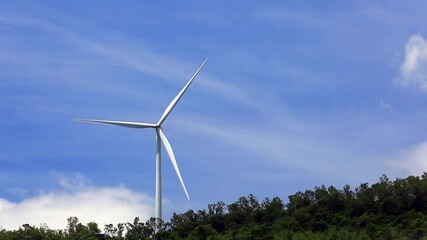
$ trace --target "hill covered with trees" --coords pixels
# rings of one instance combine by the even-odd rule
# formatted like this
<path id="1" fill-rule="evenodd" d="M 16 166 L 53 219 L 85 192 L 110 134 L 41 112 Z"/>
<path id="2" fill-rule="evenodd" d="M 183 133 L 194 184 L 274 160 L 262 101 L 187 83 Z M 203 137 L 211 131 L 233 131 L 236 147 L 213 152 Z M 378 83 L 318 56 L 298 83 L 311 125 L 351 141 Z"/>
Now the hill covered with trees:
<path id="1" fill-rule="evenodd" d="M 170 221 L 157 226 L 153 218 L 143 223 L 137 217 L 131 222 L 105 225 L 102 232 L 96 223 L 89 223 L 85 225 L 79 222 L 77 217 L 69 217 L 66 230 L 52 230 L 45 226 L 36 227 L 25 224 L 18 230 L 12 231 L 0 228 L 0 240 L 23 240 L 27 239 L 38 240 L 68 240 L 83 239 L 94 240 L 101 239 L 122 240 L 159 239 L 310 239 L 427 239 L 427 172 L 421 176 L 412 176 L 402 179 L 391 181 L 384 175 L 374 184 L 363 183 L 354 189 L 347 185 L 340 189 L 333 187 L 322 186 L 302 192 L 298 192 L 290 196 L 286 203 L 278 197 L 268 198 L 260 201 L 254 196 L 240 197 L 236 202 L 229 204 L 219 202 L 208 205 L 206 209 L 196 211 L 190 210 L 181 214 L 173 214 Z M 159 231 L 155 233 L 158 226 Z"/>

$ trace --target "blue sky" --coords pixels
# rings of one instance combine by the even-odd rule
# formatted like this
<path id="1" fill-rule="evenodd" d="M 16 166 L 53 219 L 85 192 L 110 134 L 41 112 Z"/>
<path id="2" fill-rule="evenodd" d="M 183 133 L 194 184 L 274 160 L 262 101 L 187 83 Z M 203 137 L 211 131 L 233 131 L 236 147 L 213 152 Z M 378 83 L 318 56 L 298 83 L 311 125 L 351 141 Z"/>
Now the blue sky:
<path id="1" fill-rule="evenodd" d="M 203 1 L 154 2 L 150 1 L 0 1 L 0 220 L 0 227 L 15 228 L 27 222 L 33 225 L 44 223 L 53 228 L 65 228 L 67 216 L 77 216 L 84 222 L 95 221 L 99 224 L 130 221 L 136 216 L 146 219 L 154 214 L 155 131 L 151 129 L 138 130 L 75 122 L 75 118 L 87 118 L 152 122 L 157 122 L 166 107 L 207 56 L 210 60 L 165 122 L 163 128 L 172 145 L 191 199 L 187 200 L 172 166 L 164 153 L 163 176 L 164 218 L 169 219 L 174 212 L 205 208 L 207 204 L 219 201 L 232 202 L 241 196 L 253 194 L 260 199 L 277 196 L 286 199 L 288 195 L 324 184 L 340 187 L 348 183 L 353 187 L 362 182 L 374 183 L 384 173 L 392 178 L 419 175 L 427 169 L 427 115 L 425 109 L 427 98 L 427 56 L 426 3 L 422 1 L 359 1 L 350 3 L 339 1 Z"/>

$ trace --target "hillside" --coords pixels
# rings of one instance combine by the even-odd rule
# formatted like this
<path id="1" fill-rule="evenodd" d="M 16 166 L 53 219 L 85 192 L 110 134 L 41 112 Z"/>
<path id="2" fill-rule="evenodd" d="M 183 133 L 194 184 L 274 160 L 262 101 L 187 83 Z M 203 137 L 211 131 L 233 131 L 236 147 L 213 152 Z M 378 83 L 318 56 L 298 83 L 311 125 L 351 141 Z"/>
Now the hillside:
<path id="1" fill-rule="evenodd" d="M 10 231 L 6 229 L 0 229 L 0 240 L 30 239 L 39 240 L 109 239 L 120 240 L 153 239 L 335 239 L 427 239 L 427 172 L 420 176 L 412 176 L 402 179 L 389 180 L 387 176 L 383 175 L 378 182 L 371 185 L 363 183 L 353 189 L 348 184 L 339 190 L 333 186 L 323 186 L 290 195 L 286 202 L 277 197 L 265 199 L 261 201 L 254 196 L 240 197 L 236 202 L 229 204 L 219 202 L 208 205 L 206 209 L 196 211 L 190 210 L 181 214 L 174 214 L 170 221 L 162 224 L 161 229 L 158 233 L 154 233 L 155 221 L 151 219 L 144 223 L 137 218 L 133 221 L 116 225 L 111 224 L 104 226 L 102 232 L 96 223 L 90 223 L 86 225 L 79 223 L 77 217 L 69 217 L 67 229 L 61 230 L 52 230 L 45 226 L 38 227 L 25 224 L 18 230 Z"/>

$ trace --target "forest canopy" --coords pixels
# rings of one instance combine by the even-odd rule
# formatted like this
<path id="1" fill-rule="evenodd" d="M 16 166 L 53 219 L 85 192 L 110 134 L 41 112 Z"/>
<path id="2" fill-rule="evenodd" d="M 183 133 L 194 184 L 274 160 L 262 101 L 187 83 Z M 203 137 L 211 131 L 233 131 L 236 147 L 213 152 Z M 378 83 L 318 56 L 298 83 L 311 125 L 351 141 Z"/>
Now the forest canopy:
<path id="1" fill-rule="evenodd" d="M 150 239 L 335 239 L 427 239 L 427 172 L 420 176 L 411 176 L 402 179 L 398 178 L 392 181 L 385 175 L 381 176 L 378 182 L 371 185 L 367 183 L 362 183 L 353 190 L 348 184 L 340 189 L 333 186 L 327 187 L 323 185 L 312 190 L 301 191 L 289 196 L 286 203 L 278 197 L 266 198 L 260 201 L 253 195 L 241 197 L 234 203 L 228 204 L 221 202 L 209 204 L 206 209 L 198 210 L 190 210 L 180 214 L 174 213 L 169 222 L 162 222 L 159 227 L 154 218 L 142 223 L 137 216 L 133 221 L 115 225 L 107 224 L 102 229 L 95 223 L 81 224 L 76 216 L 68 218 L 66 229 L 60 230 L 53 230 L 44 225 L 38 227 L 24 224 L 17 230 L 9 230 L 0 228 L 0 240 L 21 240 L 25 239 L 40 240 L 68 240 L 81 239 L 96 240 L 100 239 L 123 240 Z"/>

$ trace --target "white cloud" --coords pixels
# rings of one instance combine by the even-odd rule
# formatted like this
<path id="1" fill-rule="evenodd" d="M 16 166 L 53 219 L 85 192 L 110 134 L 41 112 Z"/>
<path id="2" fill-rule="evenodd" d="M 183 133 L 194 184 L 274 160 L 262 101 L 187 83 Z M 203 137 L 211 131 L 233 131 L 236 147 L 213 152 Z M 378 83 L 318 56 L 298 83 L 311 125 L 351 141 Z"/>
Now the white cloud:
<path id="1" fill-rule="evenodd" d="M 418 87 L 427 92 L 427 43 L 423 37 L 419 35 L 413 35 L 405 45 L 405 57 L 404 61 L 400 67 L 401 74 L 397 81 L 401 86 L 413 86 Z"/>
<path id="2" fill-rule="evenodd" d="M 36 226 L 45 223 L 52 229 L 66 229 L 67 218 L 74 216 L 78 217 L 81 223 L 97 222 L 102 230 L 104 224 L 127 222 L 131 221 L 138 216 L 144 221 L 152 216 L 153 199 L 142 193 L 135 192 L 122 186 L 114 187 L 96 187 L 83 184 L 87 183 L 85 176 L 78 174 L 69 179 L 56 171 L 54 175 L 59 176 L 60 180 L 60 185 L 65 188 L 60 191 L 43 191 L 38 195 L 19 202 L 14 202 L 0 198 L 0 226 L 6 229 L 17 229 L 23 224 L 27 223 Z M 77 186 L 71 186 L 72 183 L 77 183 Z"/>
<path id="3" fill-rule="evenodd" d="M 397 157 L 395 157 L 388 161 L 391 165 L 397 168 L 403 169 L 407 173 L 413 175 L 420 175 L 427 171 L 427 141 L 419 144 L 406 150 L 401 152 Z"/>

